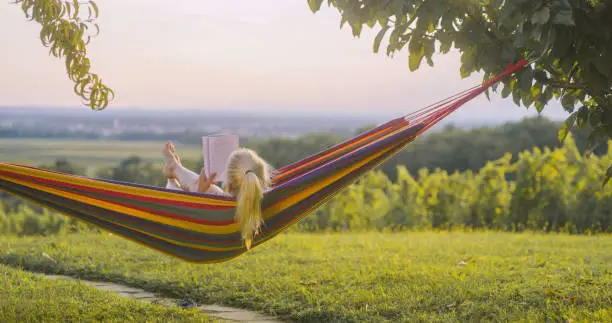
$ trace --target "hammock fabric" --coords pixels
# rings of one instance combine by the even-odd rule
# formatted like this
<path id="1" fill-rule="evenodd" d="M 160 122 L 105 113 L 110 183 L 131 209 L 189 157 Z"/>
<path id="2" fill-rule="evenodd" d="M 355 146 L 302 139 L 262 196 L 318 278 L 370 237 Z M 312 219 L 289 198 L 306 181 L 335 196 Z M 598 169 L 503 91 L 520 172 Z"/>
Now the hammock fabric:
<path id="1" fill-rule="evenodd" d="M 228 197 L 181 191 L 66 174 L 20 165 L 0 163 L 0 190 L 16 195 L 141 244 L 190 262 L 207 263 L 227 261 L 247 251 L 241 239 L 240 230 L 234 219 L 235 199 Z M 467 90 L 413 113 L 394 119 L 360 135 L 310 157 L 277 170 L 274 176 L 272 188 L 266 192 L 262 205 L 264 224 L 260 234 L 254 238 L 252 248 L 272 238 L 300 220 L 365 174 L 393 156 L 425 131 L 503 78 L 523 68 L 528 62 L 521 61 L 509 66 L 506 71 L 485 83 Z"/>

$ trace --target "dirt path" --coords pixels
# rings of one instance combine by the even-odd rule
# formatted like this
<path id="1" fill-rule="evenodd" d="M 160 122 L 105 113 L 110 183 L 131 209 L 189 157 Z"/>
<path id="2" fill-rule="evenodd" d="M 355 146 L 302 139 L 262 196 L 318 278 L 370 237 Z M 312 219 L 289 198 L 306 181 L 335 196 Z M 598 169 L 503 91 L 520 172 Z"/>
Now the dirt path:
<path id="1" fill-rule="evenodd" d="M 52 279 L 67 279 L 80 281 L 99 289 L 113 292 L 120 296 L 134 298 L 143 301 L 162 305 L 173 306 L 179 306 L 185 308 L 190 308 L 197 307 L 200 312 L 208 314 L 217 319 L 233 322 L 277 323 L 282 322 L 272 317 L 266 316 L 261 314 L 243 309 L 214 305 L 200 305 L 187 301 L 182 301 L 169 298 L 159 297 L 152 293 L 144 290 L 118 284 L 105 282 L 96 282 L 78 279 L 69 276 L 53 275 L 45 275 L 45 277 Z"/>

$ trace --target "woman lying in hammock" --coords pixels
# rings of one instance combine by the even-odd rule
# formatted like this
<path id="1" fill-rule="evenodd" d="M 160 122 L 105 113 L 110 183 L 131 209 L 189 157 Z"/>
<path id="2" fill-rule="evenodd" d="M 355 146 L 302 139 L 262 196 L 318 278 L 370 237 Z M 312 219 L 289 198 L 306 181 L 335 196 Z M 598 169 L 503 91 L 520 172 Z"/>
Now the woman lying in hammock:
<path id="1" fill-rule="evenodd" d="M 214 184 L 216 173 L 211 174 L 209 179 L 205 173 L 205 169 L 201 170 L 200 175 L 193 172 L 183 166 L 172 143 L 168 142 L 163 151 L 166 162 L 162 171 L 167 179 L 166 188 L 220 195 L 236 196 L 236 219 L 241 229 L 242 237 L 249 250 L 253 236 L 257 235 L 263 222 L 261 207 L 264 191 L 269 187 L 271 168 L 267 163 L 252 150 L 244 148 L 237 149 L 229 156 L 226 170 L 227 180 L 225 190 Z"/>

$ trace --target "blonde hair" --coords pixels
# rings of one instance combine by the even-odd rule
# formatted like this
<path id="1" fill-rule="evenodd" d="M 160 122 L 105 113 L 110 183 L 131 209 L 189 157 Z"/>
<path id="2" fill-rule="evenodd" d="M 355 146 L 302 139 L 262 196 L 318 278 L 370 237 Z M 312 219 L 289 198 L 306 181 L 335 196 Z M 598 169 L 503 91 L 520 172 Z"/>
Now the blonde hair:
<path id="1" fill-rule="evenodd" d="M 247 248 L 250 249 L 252 240 L 260 231 L 263 220 L 261 205 L 263 199 L 264 191 L 268 188 L 270 180 L 271 168 L 267 163 L 252 150 L 244 148 L 239 148 L 232 153 L 228 158 L 227 171 L 227 181 L 229 193 L 236 197 L 237 202 L 235 215 L 241 231 L 241 235 Z"/>

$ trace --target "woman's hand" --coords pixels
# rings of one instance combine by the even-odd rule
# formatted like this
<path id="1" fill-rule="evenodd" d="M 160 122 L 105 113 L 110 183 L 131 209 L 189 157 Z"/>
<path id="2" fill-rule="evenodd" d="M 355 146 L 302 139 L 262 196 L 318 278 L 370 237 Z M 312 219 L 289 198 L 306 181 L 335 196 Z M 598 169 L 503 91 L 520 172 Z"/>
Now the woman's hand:
<path id="1" fill-rule="evenodd" d="M 210 177 L 211 178 L 207 178 L 204 167 L 202 169 L 200 175 L 198 179 L 198 187 L 197 192 L 202 193 L 206 193 L 210 187 L 214 182 L 215 176 L 216 178 L 216 173 L 212 173 Z"/>

